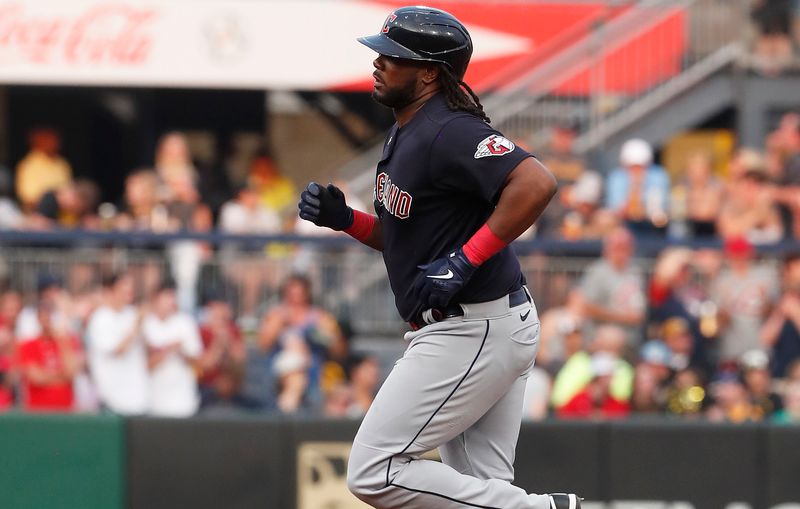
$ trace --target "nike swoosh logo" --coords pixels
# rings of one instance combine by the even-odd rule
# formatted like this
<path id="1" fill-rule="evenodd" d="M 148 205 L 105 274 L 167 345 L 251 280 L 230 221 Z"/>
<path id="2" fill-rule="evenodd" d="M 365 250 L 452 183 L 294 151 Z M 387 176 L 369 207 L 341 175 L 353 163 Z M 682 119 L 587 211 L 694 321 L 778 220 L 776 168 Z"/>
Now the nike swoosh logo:
<path id="1" fill-rule="evenodd" d="M 452 271 L 453 270 L 448 269 L 447 273 L 442 275 L 431 275 L 427 276 L 428 278 L 435 279 L 442 279 L 446 280 L 448 279 L 452 279 L 454 275 Z"/>
<path id="2" fill-rule="evenodd" d="M 527 312 L 523 314 L 521 312 L 520 317 L 520 319 L 523 321 L 525 321 L 528 317 L 531 311 L 532 310 L 528 310 Z"/>

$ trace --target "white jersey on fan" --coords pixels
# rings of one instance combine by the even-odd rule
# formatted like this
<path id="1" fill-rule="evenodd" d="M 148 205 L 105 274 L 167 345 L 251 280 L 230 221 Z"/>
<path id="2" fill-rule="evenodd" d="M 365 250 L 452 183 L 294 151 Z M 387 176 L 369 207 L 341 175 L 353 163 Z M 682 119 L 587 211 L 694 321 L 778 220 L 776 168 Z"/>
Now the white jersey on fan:
<path id="1" fill-rule="evenodd" d="M 164 348 L 176 342 L 180 342 L 180 352 L 174 352 L 151 371 L 149 405 L 151 415 L 175 417 L 184 417 L 193 415 L 199 407 L 199 396 L 195 372 L 186 357 L 196 358 L 202 353 L 202 345 L 197 325 L 192 317 L 184 313 L 176 313 L 163 320 L 152 314 L 145 318 L 143 325 L 143 335 L 148 346 L 155 348 Z"/>
<path id="2" fill-rule="evenodd" d="M 88 343 L 90 370 L 102 403 L 117 414 L 132 415 L 144 414 L 148 407 L 148 380 L 146 350 L 141 338 L 136 338 L 123 352 L 115 352 L 135 328 L 138 312 L 133 306 L 127 306 L 118 311 L 106 306 L 102 306 L 91 315 L 87 329 L 86 338 Z"/>

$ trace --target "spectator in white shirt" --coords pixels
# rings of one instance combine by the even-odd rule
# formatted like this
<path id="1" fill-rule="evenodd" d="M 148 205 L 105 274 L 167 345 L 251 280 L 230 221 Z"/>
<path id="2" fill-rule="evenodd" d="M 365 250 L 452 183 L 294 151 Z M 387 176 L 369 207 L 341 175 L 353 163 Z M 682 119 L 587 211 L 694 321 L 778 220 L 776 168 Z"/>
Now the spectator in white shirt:
<path id="1" fill-rule="evenodd" d="M 196 321 L 189 315 L 178 310 L 175 286 L 168 284 L 161 286 L 155 295 L 151 313 L 146 316 L 143 325 L 143 333 L 148 349 L 148 363 L 150 371 L 149 396 L 149 413 L 156 416 L 187 417 L 196 413 L 200 400 L 195 369 L 202 351 L 202 345 Z"/>
<path id="2" fill-rule="evenodd" d="M 257 321 L 257 308 L 264 288 L 277 286 L 278 265 L 269 256 L 265 256 L 264 246 L 251 243 L 241 245 L 227 242 L 221 249 L 221 259 L 227 276 L 240 288 L 241 302 L 241 323 L 245 329 L 255 328 Z M 256 188 L 247 185 L 240 187 L 234 198 L 223 205 L 220 212 L 219 229 L 225 233 L 244 235 L 248 234 L 259 235 L 277 234 L 281 232 L 281 221 L 278 213 L 261 202 Z"/>
<path id="3" fill-rule="evenodd" d="M 146 413 L 148 406 L 148 377 L 146 349 L 141 334 L 145 309 L 132 306 L 134 298 L 134 280 L 129 274 L 118 274 L 104 280 L 103 285 L 105 303 L 96 309 L 89 318 L 86 336 L 88 347 L 91 373 L 101 401 L 104 406 L 117 414 L 126 415 L 140 415 Z"/>
<path id="4" fill-rule="evenodd" d="M 276 212 L 259 201 L 259 196 L 255 188 L 248 186 L 242 186 L 237 192 L 235 198 L 222 205 L 220 212 L 219 227 L 223 232 L 241 234 L 267 234 L 279 232 L 281 228 L 280 218 Z"/>

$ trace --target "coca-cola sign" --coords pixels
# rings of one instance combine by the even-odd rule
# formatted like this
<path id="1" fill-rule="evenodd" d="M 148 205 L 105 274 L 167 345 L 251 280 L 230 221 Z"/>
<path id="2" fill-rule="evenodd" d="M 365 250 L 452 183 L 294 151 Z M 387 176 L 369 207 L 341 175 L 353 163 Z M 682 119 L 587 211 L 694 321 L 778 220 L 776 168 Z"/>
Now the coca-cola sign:
<path id="1" fill-rule="evenodd" d="M 378 32 L 389 13 L 406 0 L 0 0 L 0 84 L 48 84 L 165 87 L 200 87 L 254 89 L 314 90 L 325 89 L 371 91 L 374 52 L 356 42 L 356 37 Z M 481 0 L 458 2 L 446 0 L 424 0 L 426 4 L 449 10 L 468 26 L 475 46 L 466 80 L 480 92 L 482 83 L 503 70 L 528 69 L 539 48 L 558 48 L 563 34 L 575 34 L 575 27 L 587 30 L 608 9 L 606 0 L 561 0 L 557 1 Z M 626 90 L 676 72 L 664 62 L 681 62 L 683 24 L 677 22 L 657 31 L 650 27 L 641 28 L 644 35 L 625 46 L 652 54 L 653 65 L 632 74 L 612 61 L 603 69 L 611 91 Z M 582 94 L 590 80 L 580 79 L 572 90 Z M 625 76 L 635 75 L 639 81 L 631 84 Z"/>
<path id="2" fill-rule="evenodd" d="M 134 65 L 141 64 L 149 57 L 153 43 L 152 25 L 157 12 L 152 8 L 141 8 L 128 4 L 99 4 L 67 14 L 57 13 L 48 14 L 27 9 L 25 4 L 0 4 L 0 64 L 25 62 L 43 65 L 58 63 L 103 65 L 101 64 Z"/>

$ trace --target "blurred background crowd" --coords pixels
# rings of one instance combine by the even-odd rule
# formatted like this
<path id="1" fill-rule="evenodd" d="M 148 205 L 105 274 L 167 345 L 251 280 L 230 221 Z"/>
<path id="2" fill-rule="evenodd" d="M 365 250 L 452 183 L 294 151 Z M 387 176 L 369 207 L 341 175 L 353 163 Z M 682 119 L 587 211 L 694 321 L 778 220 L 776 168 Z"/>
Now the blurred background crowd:
<path id="1" fill-rule="evenodd" d="M 531 278 L 532 293 L 540 299 L 541 342 L 537 365 L 529 381 L 526 413 L 530 419 L 620 417 L 645 413 L 717 420 L 800 422 L 800 252 L 758 255 L 771 244 L 797 238 L 800 210 L 800 115 L 789 111 L 769 135 L 766 152 L 740 147 L 720 173 L 709 153 L 690 153 L 682 177 L 672 180 L 645 140 L 633 139 L 623 143 L 617 167 L 603 177 L 571 152 L 569 127 L 555 127 L 550 145 L 537 153 L 561 182 L 559 194 L 529 237 L 602 240 L 601 258 L 585 258 L 578 278 L 549 274 L 547 285 L 539 285 L 540 273 Z M 150 248 L 168 264 L 143 263 L 118 269 L 108 265 L 67 264 L 62 271 L 37 271 L 34 294 L 20 293 L 7 272 L 5 292 L 0 296 L 0 401 L 5 408 L 186 416 L 198 413 L 258 411 L 344 416 L 363 415 L 380 383 L 383 370 L 379 356 L 352 351 L 353 330 L 348 320 L 314 304 L 314 278 L 325 278 L 319 272 L 302 275 L 304 254 L 330 248 L 272 243 L 254 250 L 190 240 Z M 69 163 L 58 155 L 58 134 L 50 128 L 31 132 L 31 151 L 16 167 L 13 195 L 7 196 L 2 218 L 7 228 L 67 228 L 207 232 L 213 229 L 240 234 L 323 233 L 295 220 L 296 188 L 264 154 L 253 159 L 246 181 L 215 202 L 220 186 L 206 192 L 182 134 L 173 131 L 161 139 L 153 168 L 129 173 L 119 204 L 97 204 L 91 182 L 72 178 Z M 666 247 L 652 260 L 636 259 L 636 244 L 654 239 L 711 241 L 707 247 Z M 223 270 L 210 285 L 203 261 L 217 257 Z M 523 255 L 523 265 L 535 264 L 540 254 Z"/>
<path id="2" fill-rule="evenodd" d="M 51 411 L 171 416 L 265 413 L 343 417 L 363 416 L 393 360 L 402 354 L 405 325 L 398 321 L 380 259 L 342 236 L 296 219 L 297 192 L 311 178 L 336 181 L 356 209 L 371 210 L 372 145 L 393 121 L 363 92 L 306 91 L 301 83 L 295 92 L 234 92 L 146 89 L 0 87 L 0 238 L 6 239 L 0 249 L 0 410 Z M 494 90 L 486 84 L 487 111 L 501 130 L 539 158 L 559 180 L 559 192 L 541 218 L 516 246 L 540 315 L 541 337 L 536 366 L 529 379 L 524 412 L 530 420 L 662 417 L 737 422 L 800 423 L 800 115 L 797 88 L 800 4 L 792 0 L 689 0 L 683 13 L 669 2 L 608 2 L 588 35 L 557 40 L 596 50 L 596 35 L 647 49 L 619 56 L 623 64 L 603 66 L 609 55 L 595 54 L 602 72 L 619 74 L 621 84 L 574 77 L 596 72 L 554 52 L 553 58 L 572 71 L 547 89 Z M 769 92 L 788 83 L 788 95 L 766 104 L 766 92 L 738 99 L 665 134 L 653 135 L 658 106 L 693 113 L 680 99 L 718 77 L 716 72 Z M 616 113 L 647 106 L 622 137 L 589 145 Z M 630 23 L 652 18 L 655 45 L 630 38 Z M 762 105 L 760 129 L 750 129 L 747 103 Z M 236 50 L 235 26 L 225 26 L 218 40 Z M 659 104 L 649 96 L 677 84 L 677 91 Z M 727 25 L 735 7 L 744 12 L 745 25 Z M 356 173 L 343 162 L 368 154 Z M 436 7 L 465 9 L 459 2 L 438 2 Z M 508 115 L 503 108 L 530 100 Z M 675 66 L 664 53 L 677 49 Z M 647 66 L 663 59 L 666 71 Z M 244 139 L 247 150 L 228 150 Z M 743 38 L 745 52 L 732 54 Z"/>
<path id="3" fill-rule="evenodd" d="M 600 239 L 622 223 L 637 236 L 688 239 L 744 237 L 754 244 L 769 244 L 800 236 L 800 114 L 791 111 L 783 115 L 764 141 L 765 150 L 743 147 L 728 153 L 699 149 L 684 151 L 679 166 L 669 170 L 656 162 L 654 148 L 642 138 L 627 139 L 616 156 L 617 165 L 604 172 L 593 169 L 589 161 L 572 150 L 577 131 L 567 123 L 553 126 L 547 145 L 536 147 L 519 137 L 516 142 L 531 149 L 558 178 L 560 192 L 539 222 L 523 238 L 543 237 L 570 240 Z M 88 178 L 73 178 L 71 166 L 60 154 L 60 134 L 46 126 L 29 132 L 30 149 L 13 170 L 0 168 L 0 226 L 5 229 L 44 230 L 75 228 L 106 231 L 193 232 L 269 235 L 273 234 L 326 235 L 325 231 L 298 220 L 295 211 L 298 193 L 295 181 L 283 175 L 265 148 L 257 151 L 244 174 L 236 176 L 217 170 L 197 168 L 184 133 L 170 132 L 160 138 L 152 167 L 134 169 L 125 177 L 123 196 L 100 204 L 101 189 Z M 355 208 L 368 209 L 357 195 L 350 198 Z M 336 183 L 347 190 L 347 182 Z"/>
<path id="4" fill-rule="evenodd" d="M 798 23 L 798 14 L 800 8 L 795 0 L 755 0 L 750 6 L 750 14 L 752 22 L 753 44 L 752 62 L 759 71 L 767 75 L 775 75 L 796 64 L 796 52 L 800 38 L 800 23 Z"/>

